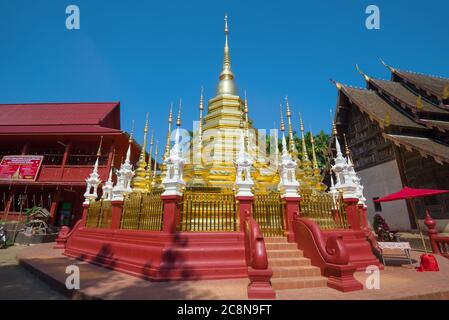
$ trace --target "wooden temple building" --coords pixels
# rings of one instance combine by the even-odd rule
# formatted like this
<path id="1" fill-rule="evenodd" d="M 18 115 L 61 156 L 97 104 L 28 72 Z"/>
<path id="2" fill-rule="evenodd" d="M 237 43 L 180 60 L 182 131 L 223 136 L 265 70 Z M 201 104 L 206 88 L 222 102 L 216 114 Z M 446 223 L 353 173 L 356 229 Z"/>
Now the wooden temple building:
<path id="1" fill-rule="evenodd" d="M 98 172 L 102 181 L 106 181 L 111 168 L 116 167 L 124 157 L 128 146 L 129 135 L 120 129 L 120 103 L 46 103 L 24 104 L 0 104 L 0 160 L 5 157 L 30 155 L 43 157 L 35 179 L 0 178 L 0 220 L 8 220 L 25 219 L 25 210 L 34 206 L 46 208 L 51 214 L 51 221 L 54 226 L 66 225 L 71 226 L 81 218 L 86 182 L 86 178 L 92 170 L 98 155 L 99 161 Z M 131 159 L 135 162 L 139 153 L 139 146 L 133 142 Z"/>
<path id="2" fill-rule="evenodd" d="M 356 67 L 366 82 L 366 88 L 357 88 L 335 82 L 338 89 L 336 112 L 336 122 L 338 138 L 346 140 L 356 170 L 363 182 L 368 214 L 370 222 L 376 213 L 381 214 L 393 229 L 408 230 L 416 228 L 410 205 L 415 207 L 419 218 L 423 223 L 426 208 L 437 222 L 437 226 L 440 231 L 449 231 L 449 195 L 445 194 L 421 199 L 416 199 L 412 202 L 402 201 L 379 204 L 372 202 L 378 198 L 397 191 L 406 186 L 417 188 L 449 189 L 449 79 L 401 70 L 388 65 L 381 61 L 391 74 L 391 80 L 378 79 L 364 73 Z"/>

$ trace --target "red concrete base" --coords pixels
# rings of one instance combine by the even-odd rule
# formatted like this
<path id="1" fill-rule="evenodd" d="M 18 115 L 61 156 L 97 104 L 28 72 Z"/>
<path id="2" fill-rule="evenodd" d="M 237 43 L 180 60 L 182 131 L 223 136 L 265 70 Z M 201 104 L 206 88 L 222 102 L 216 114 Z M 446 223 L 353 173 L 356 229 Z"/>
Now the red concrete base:
<path id="1" fill-rule="evenodd" d="M 79 227 L 67 240 L 65 255 L 118 271 L 154 281 L 173 280 L 216 279 L 248 277 L 245 255 L 244 238 L 243 233 L 238 232 L 220 233 L 177 233 L 173 234 L 161 232 L 114 230 Z"/>
<path id="2" fill-rule="evenodd" d="M 369 242 L 366 238 L 364 231 L 360 230 L 338 230 L 334 231 L 323 231 L 323 234 L 326 240 L 331 234 L 337 232 L 343 237 L 343 241 L 348 251 L 349 255 L 349 262 L 357 267 L 356 271 L 361 271 L 365 270 L 367 266 L 374 265 L 378 267 L 383 271 L 383 266 L 373 253 L 371 246 Z"/>
<path id="3" fill-rule="evenodd" d="M 324 274 L 328 278 L 327 285 L 329 287 L 343 292 L 347 292 L 361 290 L 363 289 L 363 285 L 355 279 L 354 274 L 356 267 L 352 265 L 347 265 L 343 266 L 341 265 L 337 265 L 327 264 Z"/>
<path id="4" fill-rule="evenodd" d="M 249 299 L 276 299 L 276 294 L 271 285 L 270 280 L 273 274 L 271 269 L 258 270 L 250 267 L 248 269 L 248 274 L 250 281 L 250 283 L 247 290 Z"/>

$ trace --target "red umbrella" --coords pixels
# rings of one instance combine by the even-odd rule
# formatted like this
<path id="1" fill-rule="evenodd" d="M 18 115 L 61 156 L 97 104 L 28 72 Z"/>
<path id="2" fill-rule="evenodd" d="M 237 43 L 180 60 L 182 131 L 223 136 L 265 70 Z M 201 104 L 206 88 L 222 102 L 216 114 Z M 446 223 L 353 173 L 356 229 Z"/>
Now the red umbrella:
<path id="1" fill-rule="evenodd" d="M 401 191 L 397 192 L 376 200 L 373 202 L 386 202 L 398 200 L 411 200 L 411 199 L 441 194 L 449 192 L 449 190 L 427 189 L 419 189 L 404 187 Z M 418 221 L 414 205 L 411 205 L 412 210 L 417 227 L 419 231 L 426 255 L 427 255 L 427 249 L 423 235 Z M 423 261 L 423 257 L 422 258 Z"/>
<path id="2" fill-rule="evenodd" d="M 435 195 L 449 192 L 449 190 L 427 189 L 418 189 L 406 187 L 404 187 L 401 191 L 397 192 L 376 200 L 373 202 L 385 202 L 399 200 L 410 199 L 422 197 Z"/>

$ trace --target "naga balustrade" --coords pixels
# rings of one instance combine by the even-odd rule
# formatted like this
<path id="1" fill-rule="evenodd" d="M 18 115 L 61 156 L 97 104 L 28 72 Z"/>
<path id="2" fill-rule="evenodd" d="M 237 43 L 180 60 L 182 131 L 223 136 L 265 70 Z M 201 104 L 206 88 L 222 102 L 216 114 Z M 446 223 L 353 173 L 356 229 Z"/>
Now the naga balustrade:
<path id="1" fill-rule="evenodd" d="M 237 206 L 234 193 L 231 189 L 205 188 L 196 189 L 187 188 L 184 192 L 181 204 L 180 223 L 178 227 L 180 231 L 189 231 L 202 232 L 213 231 L 217 232 L 226 231 L 239 231 L 239 221 L 237 213 Z"/>
<path id="2" fill-rule="evenodd" d="M 301 194 L 301 200 L 300 217 L 312 219 L 322 230 L 341 229 L 348 229 L 347 217 L 346 217 L 344 204 L 342 196 L 341 194 L 338 199 L 334 199 L 330 193 L 314 191 L 312 192 L 305 192 Z"/>
<path id="3" fill-rule="evenodd" d="M 262 233 L 265 236 L 283 236 L 285 228 L 284 212 L 284 208 L 283 201 L 279 192 L 272 192 L 268 193 L 257 193 L 254 195 L 253 210 L 253 216 L 259 225 Z"/>
<path id="4" fill-rule="evenodd" d="M 436 223 L 434 219 L 430 215 L 428 211 L 426 211 L 426 217 L 424 223 L 427 227 L 432 250 L 433 254 L 439 254 L 449 259 L 449 236 L 440 236 L 436 228 Z"/>
<path id="5" fill-rule="evenodd" d="M 268 257 L 264 239 L 260 228 L 256 220 L 250 215 L 249 211 L 245 211 L 245 245 L 246 259 L 248 267 L 248 274 L 250 281 L 247 291 L 248 293 L 248 298 L 253 299 L 274 299 L 276 295 L 271 285 L 270 280 L 273 274 L 271 269 L 268 264 Z"/>
<path id="6" fill-rule="evenodd" d="M 86 227 L 97 228 L 109 228 L 110 226 L 112 214 L 112 209 L 111 202 L 107 200 L 101 200 L 97 201 L 90 201 L 87 213 L 86 223 Z"/>
<path id="7" fill-rule="evenodd" d="M 147 193 L 142 193 L 134 192 L 126 195 L 124 199 L 123 210 L 120 222 L 120 229 L 133 230 L 162 231 L 163 225 L 163 202 L 161 199 L 162 189 L 154 189 Z"/>

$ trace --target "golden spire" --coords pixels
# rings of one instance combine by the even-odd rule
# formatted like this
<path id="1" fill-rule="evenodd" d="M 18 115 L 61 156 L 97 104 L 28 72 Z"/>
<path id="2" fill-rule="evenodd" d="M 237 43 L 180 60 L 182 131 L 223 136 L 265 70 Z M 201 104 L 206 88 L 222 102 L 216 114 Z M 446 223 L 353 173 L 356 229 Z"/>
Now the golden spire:
<path id="1" fill-rule="evenodd" d="M 143 142 L 138 162 L 137 163 L 137 167 L 135 173 L 135 175 L 132 180 L 132 185 L 133 191 L 143 192 L 147 191 L 147 183 L 145 178 L 146 174 L 146 165 L 147 167 L 146 158 L 146 145 L 148 129 L 148 112 L 146 115 L 146 119 L 145 123 L 144 132 Z"/>
<path id="2" fill-rule="evenodd" d="M 199 123 L 198 134 L 199 142 L 202 143 L 202 131 L 203 117 L 204 101 L 203 92 L 204 90 L 202 86 L 201 88 L 201 92 L 199 106 Z"/>
<path id="3" fill-rule="evenodd" d="M 129 140 L 129 144 L 131 144 L 133 140 L 134 128 L 134 120 L 132 120 L 132 124 Z"/>
<path id="4" fill-rule="evenodd" d="M 351 157 L 351 153 L 347 142 L 346 135 L 344 132 L 343 135 L 345 146 L 345 152 L 346 156 L 350 158 Z"/>
<path id="5" fill-rule="evenodd" d="M 318 165 L 317 162 L 315 146 L 313 133 L 311 128 L 310 131 L 310 137 L 312 149 L 313 168 L 314 169 L 318 169 Z"/>
<path id="6" fill-rule="evenodd" d="M 288 96 L 285 97 L 286 105 L 286 114 L 288 123 L 288 127 L 289 147 L 289 151 L 294 158 L 297 156 L 297 153 L 294 140 L 292 125 L 291 118 L 291 112 L 289 103 L 288 98 Z"/>
<path id="7" fill-rule="evenodd" d="M 99 146 L 97 152 L 97 157 L 100 157 L 101 155 L 102 144 L 103 140 L 103 136 L 101 136 Z"/>
<path id="8" fill-rule="evenodd" d="M 165 159 L 169 156 L 170 146 L 171 131 L 171 127 L 173 119 L 173 115 L 172 111 L 173 107 L 173 103 L 172 101 L 170 108 L 168 120 L 168 130 L 166 142 L 165 149 L 163 157 L 163 159 Z"/>
<path id="9" fill-rule="evenodd" d="M 301 113 L 299 113 L 300 122 L 300 126 L 302 142 L 302 161 L 308 162 L 311 160 L 309 160 L 307 151 L 306 147 L 304 131 L 304 127 L 302 119 Z"/>
<path id="10" fill-rule="evenodd" d="M 150 141 L 149 157 L 147 165 L 146 174 L 146 178 L 148 182 L 151 180 L 152 174 L 152 155 L 154 139 L 154 129 L 152 129 L 152 131 Z"/>
<path id="11" fill-rule="evenodd" d="M 231 63 L 229 46 L 228 41 L 229 28 L 228 27 L 228 17 L 226 13 L 224 19 L 225 23 L 224 28 L 225 40 L 224 53 L 224 57 L 222 71 L 219 78 L 219 83 L 217 87 L 216 93 L 217 95 L 224 94 L 230 94 L 237 95 L 237 90 L 236 86 L 234 82 L 234 75 L 231 69 Z"/>
<path id="12" fill-rule="evenodd" d="M 337 136 L 338 134 L 335 121 L 333 117 L 332 110 L 330 110 L 330 115 L 332 123 L 332 136 Z"/>
<path id="13" fill-rule="evenodd" d="M 244 105 L 244 112 L 245 120 L 244 118 L 245 128 L 245 147 L 247 151 L 249 147 L 249 127 L 248 108 L 248 104 L 246 92 L 245 90 Z"/>
<path id="14" fill-rule="evenodd" d="M 156 182 L 155 178 L 156 179 L 157 166 L 158 152 L 158 140 L 156 140 L 155 154 L 154 161 L 153 176 L 151 184 L 153 186 L 154 186 Z"/>
<path id="15" fill-rule="evenodd" d="M 180 127 L 181 123 L 181 110 L 182 104 L 182 100 L 181 98 L 179 102 L 178 113 L 176 123 L 177 127 Z"/>
<path id="16" fill-rule="evenodd" d="M 282 104 L 280 104 L 280 129 L 283 133 L 285 131 L 285 127 L 283 117 L 282 108 Z"/>

